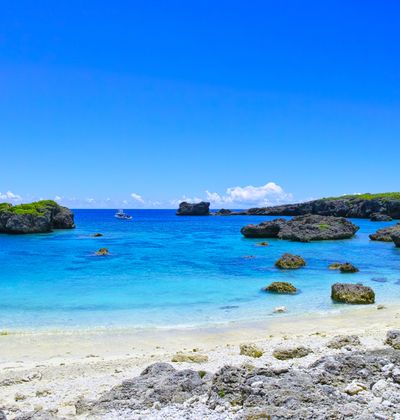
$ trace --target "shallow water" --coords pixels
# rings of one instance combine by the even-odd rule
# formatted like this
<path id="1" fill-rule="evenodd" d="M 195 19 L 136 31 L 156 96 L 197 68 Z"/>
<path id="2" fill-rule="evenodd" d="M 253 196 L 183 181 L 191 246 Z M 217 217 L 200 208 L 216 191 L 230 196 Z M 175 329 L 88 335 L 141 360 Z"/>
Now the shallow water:
<path id="1" fill-rule="evenodd" d="M 322 312 L 344 308 L 330 301 L 330 285 L 335 282 L 361 282 L 375 289 L 377 303 L 393 302 L 400 298 L 400 249 L 395 249 L 393 243 L 369 242 L 368 234 L 393 223 L 374 223 L 367 220 L 353 220 L 361 229 L 352 240 L 300 243 L 268 239 L 269 247 L 256 246 L 261 240 L 243 238 L 239 231 L 244 224 L 255 223 L 274 218 L 251 216 L 214 217 L 176 217 L 173 210 L 132 210 L 133 221 L 115 220 L 113 210 L 75 210 L 77 229 L 46 234 L 13 236 L 0 234 L 0 329 L 73 328 L 120 326 L 188 326 L 229 321 L 258 319 L 270 316 L 275 306 L 286 306 L 290 314 L 297 313 Z M 307 261 L 307 267 L 292 271 L 279 271 L 274 267 L 274 263 L 284 251 L 302 255 Z M 289 281 L 302 291 L 293 296 L 267 294 L 260 289 L 273 281 Z M 350 261 L 361 270 L 355 274 L 343 274 L 326 269 L 334 261 Z M 95 251 L 102 247 L 107 247 L 112 254 L 106 257 L 94 256 Z M 89 236 L 97 231 L 103 233 L 104 237 L 94 238 Z M 256 258 L 243 258 L 250 255 Z"/>

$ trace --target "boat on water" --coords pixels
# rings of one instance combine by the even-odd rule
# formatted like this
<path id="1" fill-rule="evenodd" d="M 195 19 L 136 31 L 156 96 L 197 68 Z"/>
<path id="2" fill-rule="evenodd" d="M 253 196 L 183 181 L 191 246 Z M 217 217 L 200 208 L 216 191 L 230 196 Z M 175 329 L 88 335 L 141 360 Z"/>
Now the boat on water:
<path id="1" fill-rule="evenodd" d="M 133 217 L 125 213 L 124 212 L 121 208 L 120 211 L 119 209 L 115 215 L 116 218 L 121 219 L 129 220 Z"/>

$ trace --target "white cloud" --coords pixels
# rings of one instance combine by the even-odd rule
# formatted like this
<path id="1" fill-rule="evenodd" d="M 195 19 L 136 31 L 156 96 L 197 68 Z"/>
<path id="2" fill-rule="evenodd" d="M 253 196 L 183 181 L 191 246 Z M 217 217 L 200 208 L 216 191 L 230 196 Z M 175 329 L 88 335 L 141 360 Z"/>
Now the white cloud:
<path id="1" fill-rule="evenodd" d="M 14 192 L 8 191 L 4 194 L 0 192 L 0 200 L 7 200 L 13 202 L 17 202 L 22 201 L 22 197 L 19 195 L 12 193 Z"/>
<path id="2" fill-rule="evenodd" d="M 227 189 L 225 194 L 221 195 L 215 192 L 206 191 L 207 198 L 214 206 L 223 205 L 237 206 L 238 207 L 249 205 L 250 206 L 268 206 L 291 201 L 294 197 L 289 193 L 285 192 L 282 187 L 273 182 L 270 182 L 259 187 L 250 185 L 243 187 L 238 186 L 229 188 Z"/>
<path id="3" fill-rule="evenodd" d="M 93 198 L 86 198 L 86 200 L 85 201 L 90 204 L 94 203 L 95 201 L 95 199 Z"/>
<path id="4" fill-rule="evenodd" d="M 201 201 L 205 201 L 201 198 L 197 197 L 186 197 L 185 195 L 178 199 L 175 199 L 169 200 L 169 204 L 175 207 L 179 205 L 181 202 L 196 203 Z"/>
<path id="5" fill-rule="evenodd" d="M 54 197 L 55 202 L 56 201 L 61 201 L 62 199 L 62 197 L 57 195 Z"/>
<path id="6" fill-rule="evenodd" d="M 133 199 L 141 203 L 144 203 L 144 200 L 141 195 L 140 195 L 136 193 L 131 193 L 132 200 Z"/>

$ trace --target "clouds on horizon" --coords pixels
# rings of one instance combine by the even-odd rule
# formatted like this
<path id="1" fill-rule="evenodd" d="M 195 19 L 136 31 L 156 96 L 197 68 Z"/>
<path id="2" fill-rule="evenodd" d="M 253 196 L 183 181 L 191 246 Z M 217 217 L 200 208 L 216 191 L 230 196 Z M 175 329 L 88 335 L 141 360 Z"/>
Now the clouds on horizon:
<path id="1" fill-rule="evenodd" d="M 228 188 L 225 193 L 226 194 L 221 195 L 215 192 L 206 191 L 207 197 L 207 201 L 209 201 L 215 206 L 221 206 L 228 205 L 232 207 L 242 208 L 244 205 L 253 206 L 267 206 L 289 202 L 293 199 L 293 195 L 284 191 L 282 187 L 273 182 L 269 182 L 261 186 L 254 186 L 250 185 L 243 187 L 239 186 Z"/>
<path id="2" fill-rule="evenodd" d="M 129 208 L 176 208 L 183 201 L 192 202 L 209 201 L 212 208 L 219 208 L 223 207 L 236 208 L 244 208 L 258 206 L 267 206 L 289 202 L 294 200 L 292 194 L 287 192 L 279 185 L 274 182 L 269 182 L 264 185 L 258 186 L 251 185 L 230 187 L 226 189 L 225 193 L 211 192 L 207 189 L 204 193 L 204 196 L 195 196 L 189 197 L 185 195 L 181 197 L 163 201 L 145 199 L 142 195 L 133 192 L 126 198 L 99 198 L 89 197 L 83 198 L 71 197 L 67 197 L 57 194 L 52 198 L 60 204 L 73 208 L 118 208 L 122 207 Z M 8 190 L 5 194 L 0 193 L 0 201 L 7 201 L 16 204 L 23 202 L 35 201 L 43 198 L 31 197 L 23 197 Z"/>

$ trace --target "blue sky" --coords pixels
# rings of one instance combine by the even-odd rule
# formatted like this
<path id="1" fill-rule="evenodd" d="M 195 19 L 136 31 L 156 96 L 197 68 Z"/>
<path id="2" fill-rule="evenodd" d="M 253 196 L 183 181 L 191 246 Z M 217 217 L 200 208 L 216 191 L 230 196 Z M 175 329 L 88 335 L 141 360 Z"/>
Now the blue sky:
<path id="1" fill-rule="evenodd" d="M 357 192 L 399 191 L 400 117 L 400 3 L 396 1 L 226 1 L 222 0 L 182 1 L 22 1 L 0 3 L 0 152 L 2 167 L 0 179 L 0 200 L 16 202 L 42 198 L 57 198 L 60 202 L 73 207 L 174 207 L 181 198 L 211 198 L 214 207 L 242 207 Z"/>

